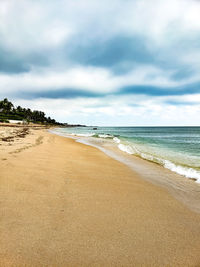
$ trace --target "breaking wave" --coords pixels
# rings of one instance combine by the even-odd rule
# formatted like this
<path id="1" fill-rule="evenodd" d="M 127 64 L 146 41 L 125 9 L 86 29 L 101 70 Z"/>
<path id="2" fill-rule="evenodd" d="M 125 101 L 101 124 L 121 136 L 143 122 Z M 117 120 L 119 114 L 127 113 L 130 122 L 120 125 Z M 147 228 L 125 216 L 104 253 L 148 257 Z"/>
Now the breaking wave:
<path id="1" fill-rule="evenodd" d="M 185 177 L 194 179 L 198 183 L 200 183 L 200 171 L 199 164 L 197 164 L 197 168 L 194 163 L 193 165 L 188 162 L 183 160 L 184 159 L 179 158 L 179 161 L 175 162 L 176 160 L 176 154 L 174 158 L 169 155 L 171 154 L 167 154 L 158 148 L 160 150 L 156 150 L 152 151 L 150 147 L 146 147 L 145 143 L 142 146 L 129 141 L 124 137 L 120 135 L 116 135 L 100 132 L 102 133 L 96 132 L 87 132 L 85 133 L 67 133 L 67 135 L 74 136 L 74 137 L 97 138 L 111 140 L 115 143 L 120 150 L 128 154 L 137 156 L 141 158 L 158 164 L 163 166 L 163 167 L 168 169 Z M 175 140 L 176 142 L 179 140 Z M 183 141 L 186 142 L 186 140 Z"/>
<path id="2" fill-rule="evenodd" d="M 130 154 L 138 156 L 146 160 L 159 164 L 168 169 L 185 177 L 195 179 L 197 183 L 200 183 L 200 171 L 197 170 L 189 166 L 185 166 L 177 165 L 169 160 L 157 157 L 148 153 L 143 153 L 145 152 L 140 151 L 133 145 L 128 145 L 122 144 L 118 138 L 114 140 L 117 144 L 118 142 L 118 148 L 122 151 L 127 153 Z"/>

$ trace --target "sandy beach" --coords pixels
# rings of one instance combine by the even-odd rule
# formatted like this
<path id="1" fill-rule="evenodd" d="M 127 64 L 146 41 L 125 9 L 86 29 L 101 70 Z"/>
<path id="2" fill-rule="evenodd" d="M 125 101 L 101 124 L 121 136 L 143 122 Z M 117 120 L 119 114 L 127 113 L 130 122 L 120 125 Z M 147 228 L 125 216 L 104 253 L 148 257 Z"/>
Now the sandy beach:
<path id="1" fill-rule="evenodd" d="M 0 266 L 156 266 L 200 266 L 200 214 L 193 211 L 176 199 L 165 189 L 142 179 L 139 175 L 127 166 L 111 158 L 96 148 L 78 143 L 74 140 L 52 134 L 43 129 L 33 127 L 27 130 L 22 127 L 6 127 L 0 126 L 0 133 Z"/>

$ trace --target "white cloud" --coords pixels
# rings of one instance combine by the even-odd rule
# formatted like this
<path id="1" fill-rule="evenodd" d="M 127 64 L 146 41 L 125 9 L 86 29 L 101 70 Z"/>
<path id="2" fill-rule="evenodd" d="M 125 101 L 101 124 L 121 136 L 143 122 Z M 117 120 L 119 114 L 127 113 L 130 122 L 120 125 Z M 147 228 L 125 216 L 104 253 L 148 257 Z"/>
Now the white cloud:
<path id="1" fill-rule="evenodd" d="M 200 31 L 200 2 L 193 0 L 118 0 L 114 1 L 80 0 L 73 1 L 65 0 L 52 1 L 42 0 L 0 0 L 0 49 L 6 49 L 8 58 L 10 52 L 22 60 L 29 56 L 34 59 L 36 53 L 39 58 L 46 57 L 47 65 L 42 67 L 32 62 L 28 62 L 29 72 L 14 74 L 0 72 L 0 97 L 6 96 L 7 92 L 17 103 L 46 111 L 51 116 L 63 121 L 80 122 L 92 124 L 92 119 L 97 124 L 132 124 L 136 125 L 149 124 L 149 116 L 154 124 L 194 124 L 198 122 L 199 105 L 192 105 L 183 109 L 181 105 L 177 106 L 164 103 L 168 100 L 188 102 L 190 101 L 195 103 L 200 100 L 199 94 L 189 95 L 190 88 L 188 86 L 188 95 L 176 97 L 151 97 L 143 95 L 128 96 L 114 95 L 120 88 L 131 85 L 145 85 L 172 88 L 176 86 L 183 86 L 190 83 L 199 82 L 200 78 L 200 49 L 199 45 Z M 103 43 L 107 40 L 111 40 L 117 36 L 140 37 L 148 51 L 153 54 L 156 59 L 148 64 L 143 62 L 136 64 L 123 74 L 116 74 L 108 67 L 75 64 L 70 57 L 70 49 L 74 42 L 86 45 L 91 43 Z M 51 91 L 63 88 L 75 89 L 97 93 L 113 93 L 112 96 L 97 99 L 93 98 L 65 99 L 40 99 L 29 101 L 14 99 L 18 91 L 30 92 Z M 172 76 L 183 69 L 191 71 L 190 77 L 184 77 L 180 80 L 174 80 Z"/>
<path id="2" fill-rule="evenodd" d="M 108 69 L 91 67 L 84 67 L 78 66 L 63 72 L 58 70 L 55 71 L 51 69 L 44 69 L 40 68 L 27 73 L 15 74 L 11 75 L 7 74 L 0 74 L 0 83 L 3 88 L 7 88 L 7 92 L 11 93 L 16 91 L 29 92 L 51 91 L 52 90 L 66 89 L 67 90 L 76 89 L 90 91 L 96 93 L 113 93 L 122 88 L 126 86 L 133 85 L 141 85 L 164 86 L 168 86 L 169 88 L 178 84 L 170 80 L 170 74 L 151 66 L 140 67 L 135 69 L 131 71 L 127 74 L 121 75 L 113 75 Z"/>
<path id="3" fill-rule="evenodd" d="M 7 92 L 14 92 L 17 90 L 21 90 L 25 92 L 29 92 L 30 91 L 34 92 L 43 91 L 49 91 L 59 89 L 65 89 L 63 88 L 86 90 L 94 92 L 108 92 L 116 87 L 117 84 L 109 71 L 100 68 L 84 67 L 76 67 L 63 72 L 63 70 L 59 70 L 55 71 L 51 69 L 39 69 L 31 71 L 31 72 L 12 75 L 4 74 L 0 74 L 0 83 L 3 88 L 7 88 Z"/>
<path id="4" fill-rule="evenodd" d="M 145 96 L 141 97 L 137 96 L 123 96 L 121 97 L 107 97 L 100 99 L 83 99 L 85 98 L 71 100 L 61 99 L 40 99 L 32 101 L 15 99 L 15 104 L 35 109 L 44 110 L 48 116 L 51 116 L 62 122 L 75 123 L 80 123 L 90 125 L 102 125 L 107 126 L 111 125 L 115 126 L 119 125 L 126 126 L 141 126 L 148 125 L 146 126 L 166 125 L 170 126 L 195 125 L 199 125 L 199 116 L 198 114 L 200 105 L 195 105 L 177 106 L 164 103 L 164 101 L 169 99 L 166 97 L 162 97 L 154 99 L 150 99 Z M 185 98 L 193 101 L 200 98 L 200 95 L 192 95 Z M 183 100 L 176 97 L 170 99 L 173 100 Z"/>
<path id="5" fill-rule="evenodd" d="M 2 0 L 0 4 L 0 27 L 1 45 L 5 47 L 9 50 L 21 54 L 25 54 L 29 53 L 33 51 L 48 49 L 62 44 L 69 38 L 73 31 L 72 25 L 68 25 L 67 21 L 64 21 L 60 18 L 58 13 L 53 13 L 53 7 L 51 4 L 47 5 L 47 3 L 40 1 L 20 0 L 22 1 L 8 0 Z"/>
<path id="6" fill-rule="evenodd" d="M 0 74 L 0 83 L 2 88 L 6 88 L 7 93 L 11 94 L 21 92 L 27 93 L 29 92 L 33 93 L 34 98 L 34 93 L 41 92 L 47 92 L 65 89 L 66 91 L 70 90 L 79 90 L 103 94 L 114 93 L 127 86 L 134 86 L 141 85 L 163 87 L 173 91 L 176 86 L 185 85 L 189 82 L 194 81 L 194 77 L 186 79 L 182 79 L 182 81 L 174 81 L 170 78 L 174 72 L 168 70 L 168 72 L 150 65 L 143 65 L 132 70 L 122 75 L 114 75 L 109 69 L 96 67 L 77 66 L 65 71 L 59 69 L 55 70 L 50 68 L 38 68 L 26 73 L 14 74 L 11 75 L 7 74 Z M 0 96 L 5 93 L 0 91 Z M 197 76 L 195 80 L 199 80 Z"/>

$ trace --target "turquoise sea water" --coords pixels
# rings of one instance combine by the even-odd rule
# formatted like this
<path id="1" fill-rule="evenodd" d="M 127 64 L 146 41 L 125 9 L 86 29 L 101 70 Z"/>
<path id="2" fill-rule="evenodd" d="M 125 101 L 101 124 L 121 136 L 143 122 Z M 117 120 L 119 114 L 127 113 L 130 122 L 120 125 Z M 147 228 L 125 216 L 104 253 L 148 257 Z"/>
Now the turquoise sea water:
<path id="1" fill-rule="evenodd" d="M 97 131 L 92 127 L 76 127 L 72 128 L 66 128 L 56 129 L 61 133 L 76 136 L 109 139 L 121 150 L 129 154 L 132 154 L 159 164 L 162 166 L 187 177 L 196 179 L 200 184 L 200 127 L 97 127 Z"/>

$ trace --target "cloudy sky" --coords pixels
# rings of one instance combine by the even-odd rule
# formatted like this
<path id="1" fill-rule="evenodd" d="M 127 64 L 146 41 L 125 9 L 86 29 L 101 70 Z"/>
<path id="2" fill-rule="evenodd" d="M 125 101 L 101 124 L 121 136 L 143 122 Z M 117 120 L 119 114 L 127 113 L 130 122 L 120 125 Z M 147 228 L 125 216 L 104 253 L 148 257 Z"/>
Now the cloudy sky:
<path id="1" fill-rule="evenodd" d="M 91 125 L 200 125 L 200 0 L 194 0 L 61 0 L 0 0 L 0 98 L 7 97 L 17 105 L 43 110 L 58 121 Z"/>

